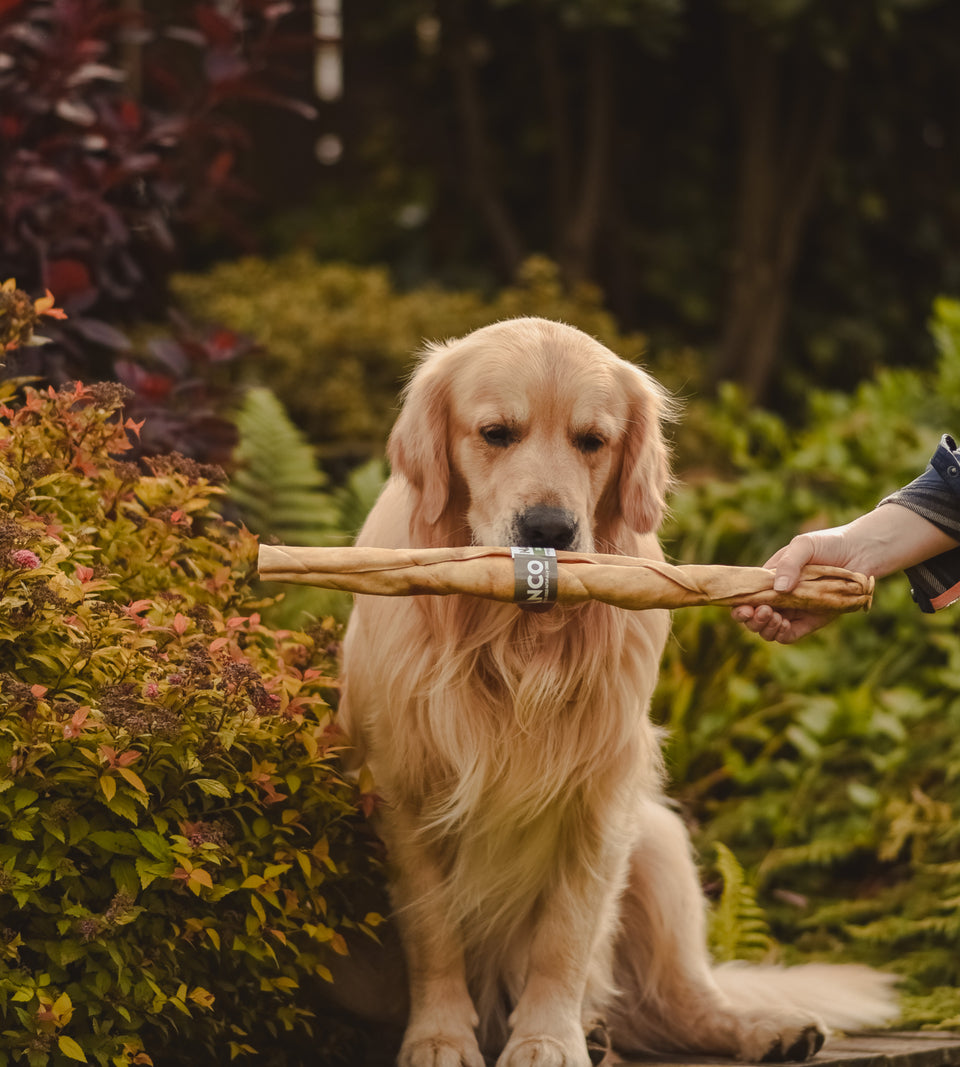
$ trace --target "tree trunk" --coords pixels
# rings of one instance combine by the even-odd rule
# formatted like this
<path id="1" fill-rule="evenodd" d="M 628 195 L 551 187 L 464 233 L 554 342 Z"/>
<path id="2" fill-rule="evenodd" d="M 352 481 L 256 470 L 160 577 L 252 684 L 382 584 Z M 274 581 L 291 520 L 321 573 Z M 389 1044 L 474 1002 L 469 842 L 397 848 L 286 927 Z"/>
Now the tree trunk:
<path id="1" fill-rule="evenodd" d="M 842 108 L 843 74 L 810 61 L 802 78 L 787 69 L 787 53 L 776 51 L 763 34 L 740 21 L 731 50 L 740 130 L 737 208 L 725 320 L 714 377 L 739 382 L 754 400 L 761 400 L 767 392 L 776 361 L 800 244 L 829 155 L 836 140 Z"/>
<path id="2" fill-rule="evenodd" d="M 573 153 L 567 99 L 566 71 L 560 51 L 560 39 L 556 22 L 538 6 L 534 32 L 543 98 L 550 138 L 552 224 L 555 234 L 561 234 L 572 210 L 573 194 Z"/>
<path id="3" fill-rule="evenodd" d="M 575 283 L 591 277 L 598 233 L 600 226 L 605 193 L 607 189 L 614 120 L 613 61 L 607 33 L 598 29 L 591 32 L 587 61 L 587 88 L 586 126 L 583 137 L 583 160 L 577 198 L 569 218 L 564 221 L 559 257 L 562 274 L 568 283 Z"/>
<path id="4" fill-rule="evenodd" d="M 494 157 L 488 133 L 483 98 L 477 78 L 477 58 L 471 44 L 470 31 L 457 0 L 447 8 L 444 24 L 449 30 L 448 56 L 462 133 L 467 185 L 471 190 L 497 249 L 503 269 L 510 278 L 516 275 L 525 256 L 522 238 L 498 187 Z"/>

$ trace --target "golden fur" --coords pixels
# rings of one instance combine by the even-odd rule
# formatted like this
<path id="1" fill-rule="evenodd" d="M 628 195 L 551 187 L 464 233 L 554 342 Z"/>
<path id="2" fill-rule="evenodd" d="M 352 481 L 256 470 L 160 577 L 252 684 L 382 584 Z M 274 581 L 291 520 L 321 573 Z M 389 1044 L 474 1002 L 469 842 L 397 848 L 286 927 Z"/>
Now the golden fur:
<path id="1" fill-rule="evenodd" d="M 703 903 L 683 826 L 663 802 L 657 732 L 646 715 L 670 621 L 665 611 L 627 612 L 594 602 L 535 614 L 473 597 L 358 598 L 345 643 L 343 722 L 359 756 L 369 761 L 383 801 L 379 826 L 390 851 L 392 898 L 409 972 L 410 1014 L 399 1062 L 403 1067 L 482 1067 L 484 1054 L 499 1055 L 498 1067 L 585 1067 L 589 1063 L 583 1030 L 602 1017 L 622 1051 L 686 1049 L 756 1058 L 802 1058 L 819 1048 L 825 1023 L 809 1003 L 797 1010 L 775 996 L 767 1008 L 763 996 L 738 1005 L 735 972 L 725 994 L 704 950 Z M 642 371 L 574 328 L 540 319 L 510 319 L 450 343 L 429 347 L 405 393 L 404 404 L 389 443 L 393 474 L 364 527 L 357 543 L 382 547 L 521 543 L 531 532 L 556 547 L 663 558 L 655 537 L 668 485 L 668 455 L 660 425 L 671 410 L 665 391 Z M 878 1022 L 889 1007 L 884 980 L 857 968 L 843 972 L 839 989 L 859 990 L 865 1009 L 847 1014 L 864 1022 Z M 820 975 L 820 1008 L 844 997 Z M 775 975 L 765 975 L 762 991 L 770 1001 Z"/>

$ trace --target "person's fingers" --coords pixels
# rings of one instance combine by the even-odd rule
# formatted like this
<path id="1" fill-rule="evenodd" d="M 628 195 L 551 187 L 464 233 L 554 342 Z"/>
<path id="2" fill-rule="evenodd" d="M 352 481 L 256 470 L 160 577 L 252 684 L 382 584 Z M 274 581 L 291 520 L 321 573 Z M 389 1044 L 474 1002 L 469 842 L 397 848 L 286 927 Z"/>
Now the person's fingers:
<path id="1" fill-rule="evenodd" d="M 768 624 L 772 611 L 769 605 L 761 605 L 752 609 L 752 614 L 745 622 L 746 627 L 753 632 L 758 633 Z"/>
<path id="2" fill-rule="evenodd" d="M 804 567 L 813 562 L 846 565 L 838 530 L 800 534 L 770 557 L 764 567 L 775 570 L 774 589 L 778 592 L 791 592 L 796 586 Z M 752 606 L 743 604 L 732 610 L 733 619 L 767 641 L 790 644 L 825 625 L 836 616 L 831 613 L 798 612 L 794 609 L 777 611 L 769 605 Z"/>
<path id="3" fill-rule="evenodd" d="M 769 605 L 761 605 L 757 607 L 743 605 L 731 610 L 734 619 L 765 640 L 782 644 L 791 644 L 810 633 L 822 627 L 836 617 L 834 613 L 807 612 L 797 613 L 778 612 Z"/>
<path id="4" fill-rule="evenodd" d="M 791 644 L 826 625 L 837 617 L 837 612 L 825 612 L 823 613 L 809 613 L 787 620 L 787 626 L 783 628 L 776 638 L 779 644 Z"/>
<path id="5" fill-rule="evenodd" d="M 732 616 L 749 630 L 768 640 L 773 640 L 783 625 L 784 618 L 768 605 L 761 605 L 755 608 L 745 605 L 733 609 Z"/>
<path id="6" fill-rule="evenodd" d="M 785 624 L 789 625 L 789 622 L 776 612 L 772 612 L 770 617 L 764 625 L 757 632 L 762 638 L 768 641 L 772 641 L 776 640 Z"/>

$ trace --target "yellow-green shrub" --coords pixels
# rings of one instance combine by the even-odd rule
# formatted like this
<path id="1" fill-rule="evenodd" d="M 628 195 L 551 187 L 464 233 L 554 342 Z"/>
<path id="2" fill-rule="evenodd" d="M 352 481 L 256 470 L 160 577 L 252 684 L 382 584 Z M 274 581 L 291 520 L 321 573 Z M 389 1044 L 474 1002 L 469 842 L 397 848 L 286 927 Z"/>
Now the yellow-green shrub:
<path id="1" fill-rule="evenodd" d="M 9 382 L 0 393 L 0 1064 L 226 1063 L 295 1064 L 287 1046 L 311 1030 L 311 984 L 323 985 L 331 955 L 345 951 L 342 929 L 363 924 L 350 918 L 350 901 L 369 864 L 357 836 L 356 790 L 337 773 L 329 696 L 335 634 L 322 623 L 306 634 L 265 627 L 249 595 L 257 541 L 215 516 L 213 471 L 179 457 L 155 458 L 151 476 L 121 459 L 128 433 L 115 417 L 125 391 L 111 383 L 56 392 L 28 390 L 19 403 Z"/>

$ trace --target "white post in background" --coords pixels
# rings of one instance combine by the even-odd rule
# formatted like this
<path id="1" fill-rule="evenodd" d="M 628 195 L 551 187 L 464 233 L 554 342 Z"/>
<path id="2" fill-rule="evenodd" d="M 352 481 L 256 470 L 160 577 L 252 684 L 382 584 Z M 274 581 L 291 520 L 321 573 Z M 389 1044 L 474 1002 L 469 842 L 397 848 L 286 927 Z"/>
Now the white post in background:
<path id="1" fill-rule="evenodd" d="M 314 84 L 318 98 L 325 102 L 332 102 L 341 98 L 343 93 L 343 69 L 341 43 L 342 29 L 342 0 L 313 0 L 314 32 L 317 39 L 314 68 Z M 332 165 L 339 161 L 343 150 L 342 142 L 338 134 L 329 131 L 318 138 L 315 149 L 318 160 L 323 164 Z"/>

